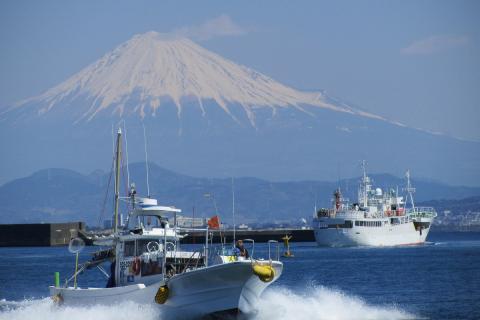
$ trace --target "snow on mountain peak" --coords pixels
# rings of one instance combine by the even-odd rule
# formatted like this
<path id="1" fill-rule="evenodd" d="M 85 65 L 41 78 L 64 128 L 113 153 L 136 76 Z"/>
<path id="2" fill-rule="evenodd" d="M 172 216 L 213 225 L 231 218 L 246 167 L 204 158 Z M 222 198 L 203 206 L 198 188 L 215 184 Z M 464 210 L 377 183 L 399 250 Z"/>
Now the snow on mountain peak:
<path id="1" fill-rule="evenodd" d="M 99 112 L 107 110 L 117 115 L 139 114 L 142 118 L 149 114 L 154 115 L 156 111 L 166 101 L 173 101 L 176 106 L 179 118 L 182 111 L 182 101 L 187 100 L 197 102 L 204 115 L 207 111 L 201 101 L 213 100 L 226 112 L 231 115 L 228 105 L 233 104 L 241 105 L 254 126 L 255 120 L 254 109 L 268 107 L 275 113 L 276 108 L 293 107 L 302 110 L 302 104 L 332 109 L 338 111 L 359 113 L 348 107 L 329 103 L 321 92 L 302 92 L 289 87 L 247 67 L 239 65 L 203 48 L 188 39 L 152 31 L 140 35 L 136 35 L 65 81 L 47 91 L 41 95 L 22 102 L 20 106 L 28 102 L 36 102 L 40 104 L 39 114 L 46 114 L 61 105 L 68 107 L 69 102 L 81 97 L 87 97 L 91 103 L 82 112 L 81 120 L 92 120 Z M 133 106 L 127 103 L 134 95 L 138 99 Z"/>

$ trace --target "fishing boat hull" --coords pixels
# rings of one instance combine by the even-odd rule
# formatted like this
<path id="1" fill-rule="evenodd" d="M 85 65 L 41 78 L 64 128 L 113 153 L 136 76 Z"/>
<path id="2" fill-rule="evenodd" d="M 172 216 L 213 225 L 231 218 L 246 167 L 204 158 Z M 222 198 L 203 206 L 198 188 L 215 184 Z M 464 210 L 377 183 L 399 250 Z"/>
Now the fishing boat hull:
<path id="1" fill-rule="evenodd" d="M 168 297 L 163 305 L 155 303 L 155 296 L 161 286 L 166 283 L 160 282 L 147 286 L 141 284 L 112 288 L 60 288 L 50 287 L 51 296 L 58 302 L 64 305 L 109 305 L 121 303 L 128 301 L 144 304 L 154 303 L 161 309 L 162 316 L 170 316 L 176 319 L 189 319 L 222 312 L 239 310 L 243 313 L 255 313 L 255 306 L 262 292 L 281 275 L 283 267 L 282 263 L 277 261 L 269 262 L 265 261 L 257 263 L 271 266 L 274 270 L 274 278 L 263 281 L 260 276 L 254 273 L 251 261 L 247 260 L 215 265 L 176 275 L 168 280 L 167 284 L 169 290 Z"/>
<path id="2" fill-rule="evenodd" d="M 421 244 L 425 242 L 430 229 L 429 226 L 421 231 L 416 229 L 413 222 L 397 225 L 384 225 L 380 227 L 373 228 L 369 227 L 361 227 L 353 225 L 352 228 L 315 228 L 314 233 L 316 241 L 319 246 L 335 247 L 356 246 L 391 246 L 410 245 Z"/>

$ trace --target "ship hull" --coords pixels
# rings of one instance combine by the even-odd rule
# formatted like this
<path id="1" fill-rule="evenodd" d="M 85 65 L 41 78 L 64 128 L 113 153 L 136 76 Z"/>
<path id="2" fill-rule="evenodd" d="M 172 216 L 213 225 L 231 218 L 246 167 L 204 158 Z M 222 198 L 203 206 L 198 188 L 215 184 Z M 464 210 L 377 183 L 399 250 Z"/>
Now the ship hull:
<path id="1" fill-rule="evenodd" d="M 272 262 L 272 266 L 275 270 L 275 278 L 269 282 L 263 282 L 253 273 L 250 261 L 239 261 L 231 263 L 216 265 L 177 275 L 171 278 L 167 284 L 169 291 L 168 298 L 164 304 L 156 304 L 160 309 L 162 317 L 181 319 L 197 318 L 207 315 L 238 310 L 245 314 L 255 312 L 255 305 L 262 292 L 281 275 L 283 266 L 280 262 Z M 82 289 L 50 287 L 51 296 L 55 298 L 63 305 L 112 305 L 128 301 L 144 304 L 155 303 L 155 296 L 159 288 L 166 283 L 158 282 L 148 286 L 141 284 L 112 288 L 92 288 Z"/>
<path id="2" fill-rule="evenodd" d="M 352 246 L 388 246 L 411 245 L 422 244 L 426 241 L 430 228 L 430 223 L 428 227 L 420 230 L 412 222 L 399 225 L 386 225 L 379 227 L 364 227 L 354 226 L 351 228 L 315 228 L 315 237 L 316 241 L 319 246 L 337 247 Z"/>

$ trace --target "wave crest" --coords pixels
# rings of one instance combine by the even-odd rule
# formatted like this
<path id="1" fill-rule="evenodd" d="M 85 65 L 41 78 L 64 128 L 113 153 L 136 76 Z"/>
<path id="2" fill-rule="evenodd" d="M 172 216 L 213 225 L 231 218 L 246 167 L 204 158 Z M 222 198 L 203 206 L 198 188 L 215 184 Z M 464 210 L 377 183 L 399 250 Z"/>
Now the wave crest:
<path id="1" fill-rule="evenodd" d="M 131 302 L 126 302 L 120 305 L 109 306 L 73 307 L 67 307 L 65 306 L 59 307 L 55 305 L 50 298 L 35 300 L 25 300 L 20 302 L 0 300 L 0 320 L 22 320 L 26 319 L 47 320 L 83 320 L 87 319 L 104 320 L 108 320 L 112 319 L 119 320 L 156 320 L 161 319 L 159 309 L 152 305 L 144 305 Z"/>
<path id="2" fill-rule="evenodd" d="M 380 319 L 413 319 L 417 317 L 392 305 L 390 306 L 375 306 L 369 304 L 357 297 L 345 294 L 344 292 L 323 287 L 312 287 L 300 294 L 292 291 L 289 289 L 280 287 L 267 290 L 258 303 L 254 320 L 274 319 L 317 320 L 369 319 L 373 320 Z"/>

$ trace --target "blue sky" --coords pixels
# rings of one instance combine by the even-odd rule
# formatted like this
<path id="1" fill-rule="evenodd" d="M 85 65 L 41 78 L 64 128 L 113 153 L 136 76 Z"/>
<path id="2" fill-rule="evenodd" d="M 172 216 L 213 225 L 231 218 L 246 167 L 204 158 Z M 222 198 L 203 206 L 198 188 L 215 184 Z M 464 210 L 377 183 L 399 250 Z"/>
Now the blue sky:
<path id="1" fill-rule="evenodd" d="M 309 90 L 325 89 L 329 93 L 370 111 L 405 123 L 409 125 L 468 139 L 480 140 L 480 1 L 264 1 L 258 2 L 208 1 L 5 1 L 0 2 L 0 41 L 2 45 L 0 64 L 0 107 L 4 107 L 17 101 L 40 93 L 77 72 L 135 34 L 153 30 L 161 32 L 175 32 L 190 36 L 201 45 L 239 63 L 244 64 L 298 89 Z"/>

